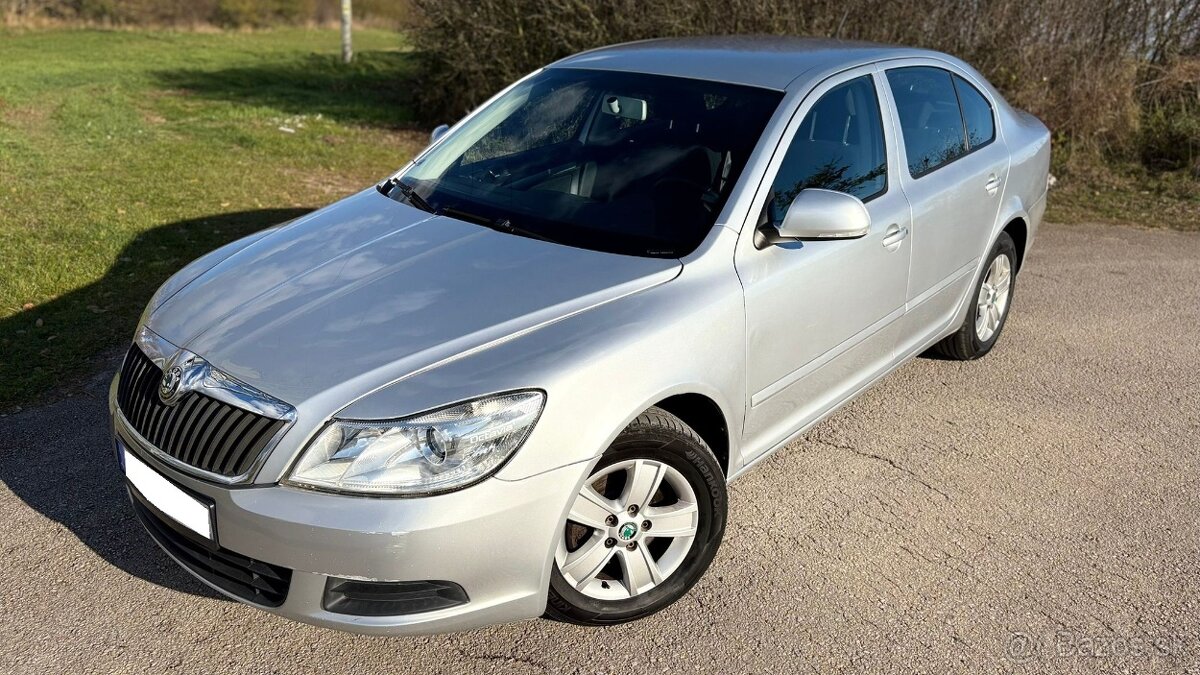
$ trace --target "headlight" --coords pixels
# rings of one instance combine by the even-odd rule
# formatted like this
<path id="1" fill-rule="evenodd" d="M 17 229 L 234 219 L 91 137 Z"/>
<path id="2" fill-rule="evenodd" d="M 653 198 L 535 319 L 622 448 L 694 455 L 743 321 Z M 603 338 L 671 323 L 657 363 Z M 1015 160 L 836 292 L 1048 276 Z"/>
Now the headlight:
<path id="1" fill-rule="evenodd" d="M 381 494 L 425 494 L 451 490 L 474 482 L 492 473 L 523 443 L 539 417 L 545 396 L 540 391 L 524 391 L 477 399 L 407 419 L 376 422 L 335 420 L 307 447 L 285 482 L 293 485 L 346 492 Z"/>

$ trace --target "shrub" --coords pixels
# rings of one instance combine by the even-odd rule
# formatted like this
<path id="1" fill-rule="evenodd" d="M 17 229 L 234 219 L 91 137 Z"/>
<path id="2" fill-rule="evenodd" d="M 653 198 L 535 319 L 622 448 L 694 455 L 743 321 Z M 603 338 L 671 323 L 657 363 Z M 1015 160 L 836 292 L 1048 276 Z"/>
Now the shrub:
<path id="1" fill-rule="evenodd" d="M 412 38 L 424 63 L 416 95 L 419 116 L 429 123 L 455 120 L 509 82 L 546 63 L 588 48 L 639 39 L 702 34 L 765 33 L 847 38 L 928 47 L 960 56 L 980 69 L 1017 106 L 1042 117 L 1057 135 L 1084 153 L 1124 158 L 1147 157 L 1173 165 L 1195 155 L 1195 101 L 1187 105 L 1149 101 L 1142 95 L 1149 67 L 1200 49 L 1200 3 L 1171 0 L 1080 0 L 1070 3 L 1028 3 L 1013 1 L 907 0 L 901 3 L 860 0 L 696 0 L 648 5 L 630 0 L 599 3 L 582 0 L 411 0 L 416 12 Z M 1180 70 L 1173 76 L 1195 94 L 1196 72 Z"/>
<path id="2" fill-rule="evenodd" d="M 1189 169 L 1196 177 L 1200 177 L 1200 57 L 1176 59 L 1166 66 L 1148 68 L 1140 86 L 1142 114 L 1138 145 L 1142 162 L 1151 168 L 1171 170 Z"/>

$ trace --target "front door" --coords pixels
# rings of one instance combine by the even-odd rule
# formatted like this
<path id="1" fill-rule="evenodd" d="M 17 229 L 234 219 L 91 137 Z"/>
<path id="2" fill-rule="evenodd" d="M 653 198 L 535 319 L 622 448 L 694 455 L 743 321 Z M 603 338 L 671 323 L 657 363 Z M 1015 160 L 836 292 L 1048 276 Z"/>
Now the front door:
<path id="1" fill-rule="evenodd" d="M 747 446 L 769 449 L 861 387 L 891 363 L 895 337 L 893 325 L 903 315 L 909 268 L 909 206 L 895 179 L 894 128 L 880 107 L 880 77 L 872 66 L 845 73 L 823 83 L 807 97 L 785 135 L 786 150 L 766 174 L 773 177 L 764 208 L 764 220 L 778 224 L 795 195 L 804 188 L 826 188 L 860 197 L 871 216 L 870 232 L 859 239 L 785 242 L 760 249 L 741 241 L 735 263 L 744 288 L 748 326 L 748 386 L 750 402 L 745 429 Z"/>

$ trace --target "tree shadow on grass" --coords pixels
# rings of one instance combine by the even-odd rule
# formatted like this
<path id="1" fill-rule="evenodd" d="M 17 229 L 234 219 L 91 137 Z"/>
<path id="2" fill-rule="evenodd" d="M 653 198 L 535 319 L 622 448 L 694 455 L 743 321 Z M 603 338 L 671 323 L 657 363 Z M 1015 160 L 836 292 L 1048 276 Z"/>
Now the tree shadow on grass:
<path id="1" fill-rule="evenodd" d="M 27 506 L 63 526 L 99 556 L 129 574 L 172 589 L 208 597 L 221 597 L 187 574 L 155 546 L 132 513 L 113 450 L 107 400 L 108 385 L 125 348 L 84 327 L 76 332 L 61 331 L 81 343 L 91 337 L 92 344 L 77 344 L 78 349 L 90 349 L 91 362 L 102 353 L 100 373 L 54 396 L 55 402 L 0 418 L 0 481 Z M 129 274 L 140 273 L 146 278 L 134 286 L 144 289 L 136 304 L 145 303 L 160 275 L 144 265 L 166 247 L 176 247 L 184 263 L 224 242 L 308 213 L 308 209 L 267 209 L 195 218 L 164 225 L 143 233 L 124 249 L 116 264 L 99 280 L 38 307 L 0 320 L 0 337 L 14 333 L 13 326 L 33 323 L 26 314 L 90 321 L 93 317 L 81 308 L 108 294 L 129 292 Z M 122 333 L 132 336 L 139 309 L 106 315 L 104 321 L 119 324 Z M 48 556 L 56 556 L 53 542 L 15 541 L 22 549 L 45 551 Z M 5 537 L 15 536 L 11 523 L 0 526 Z M 61 564 L 58 558 L 38 561 L 47 567 Z M 96 372 L 87 362 L 80 364 L 87 375 Z"/>
<path id="2" fill-rule="evenodd" d="M 374 51 L 357 54 L 352 64 L 343 64 L 336 55 L 312 54 L 300 59 L 218 70 L 180 69 L 155 72 L 158 83 L 165 88 L 182 90 L 207 99 L 270 107 L 291 114 L 322 114 L 342 122 L 390 128 L 405 128 L 413 126 L 411 90 L 416 57 L 413 53 Z"/>

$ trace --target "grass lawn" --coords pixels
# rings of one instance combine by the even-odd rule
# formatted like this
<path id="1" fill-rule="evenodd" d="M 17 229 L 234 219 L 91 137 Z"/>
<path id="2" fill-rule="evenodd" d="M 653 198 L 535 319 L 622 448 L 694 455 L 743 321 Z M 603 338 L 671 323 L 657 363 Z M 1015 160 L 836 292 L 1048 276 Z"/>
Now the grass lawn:
<path id="1" fill-rule="evenodd" d="M 0 30 L 0 411 L 31 401 L 55 385 L 92 373 L 95 357 L 130 338 L 138 316 L 155 287 L 186 262 L 230 239 L 293 217 L 367 186 L 406 162 L 428 137 L 412 129 L 405 101 L 410 64 L 400 34 L 381 31 L 356 31 L 357 63 L 345 68 L 336 59 L 339 47 L 337 31 L 296 29 L 246 33 L 194 33 L 72 30 L 19 32 Z"/>
<path id="2" fill-rule="evenodd" d="M 1051 193 L 1046 219 L 1057 223 L 1110 223 L 1200 231 L 1200 181 L 1187 170 L 1152 173 L 1137 165 L 1110 167 L 1086 166 L 1081 170 L 1061 170 L 1054 173 L 1061 178 Z"/>

